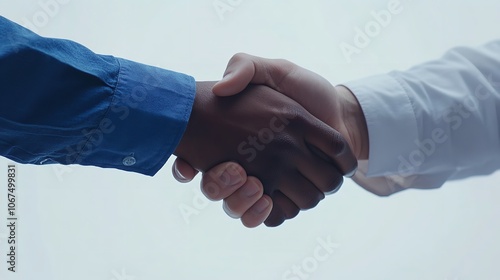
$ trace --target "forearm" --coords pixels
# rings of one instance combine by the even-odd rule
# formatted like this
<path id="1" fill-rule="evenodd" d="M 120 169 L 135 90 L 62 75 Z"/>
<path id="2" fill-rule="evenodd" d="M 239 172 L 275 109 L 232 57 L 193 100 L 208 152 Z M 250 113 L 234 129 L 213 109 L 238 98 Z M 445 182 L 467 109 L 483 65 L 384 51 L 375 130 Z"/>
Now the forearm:
<path id="1" fill-rule="evenodd" d="M 499 134 L 500 122 L 500 41 L 478 48 L 456 48 L 450 51 L 441 59 L 418 66 L 404 72 L 395 72 L 391 74 L 405 88 L 412 103 L 419 128 L 418 135 L 418 141 L 411 152 L 417 150 L 424 154 L 423 164 L 418 164 L 412 157 L 411 153 L 401 154 L 412 166 L 409 171 L 416 174 L 430 174 L 445 171 L 453 172 L 452 178 L 459 176 L 464 177 L 491 173 L 499 168 L 500 142 Z"/>
<path id="2" fill-rule="evenodd" d="M 406 71 L 400 71 L 352 82 L 346 84 L 354 93 L 359 100 L 367 121 L 370 145 L 368 166 L 360 165 L 360 177 L 365 187 L 370 184 L 380 186 L 389 180 L 395 184 L 394 190 L 400 190 L 408 187 L 425 188 L 439 187 L 449 179 L 490 173 L 500 167 L 498 159 L 499 150 L 498 115 L 500 104 L 500 43 L 497 42 L 484 47 L 475 49 L 459 48 L 448 52 L 443 58 L 420 65 Z M 385 194 L 393 192 L 385 190 L 380 192 Z"/>
<path id="3" fill-rule="evenodd" d="M 188 120 L 194 94 L 194 80 L 190 77 L 161 69 L 110 56 L 99 55 L 74 42 L 41 37 L 0 16 L 0 32 L 3 42 L 0 46 L 0 74 L 3 78 L 0 87 L 1 100 L 0 107 L 0 154 L 18 162 L 38 164 L 52 163 L 92 165 L 103 167 L 110 167 L 152 175 L 162 166 L 177 144 Z"/>

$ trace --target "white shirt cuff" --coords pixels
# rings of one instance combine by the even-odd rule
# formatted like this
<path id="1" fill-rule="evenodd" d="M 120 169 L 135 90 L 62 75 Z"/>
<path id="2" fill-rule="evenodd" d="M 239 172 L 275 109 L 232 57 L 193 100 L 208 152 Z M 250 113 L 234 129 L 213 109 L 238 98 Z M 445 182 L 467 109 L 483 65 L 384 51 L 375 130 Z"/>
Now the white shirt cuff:
<path id="1" fill-rule="evenodd" d="M 389 74 L 384 75 L 378 75 L 342 84 L 352 91 L 358 100 L 362 108 L 367 124 L 369 139 L 369 158 L 366 173 L 362 175 L 369 177 L 376 177 L 392 175 L 405 176 L 407 172 L 406 166 L 402 167 L 402 155 L 415 148 L 414 143 L 418 138 L 418 129 L 417 122 L 411 100 L 405 90 L 403 84 Z"/>

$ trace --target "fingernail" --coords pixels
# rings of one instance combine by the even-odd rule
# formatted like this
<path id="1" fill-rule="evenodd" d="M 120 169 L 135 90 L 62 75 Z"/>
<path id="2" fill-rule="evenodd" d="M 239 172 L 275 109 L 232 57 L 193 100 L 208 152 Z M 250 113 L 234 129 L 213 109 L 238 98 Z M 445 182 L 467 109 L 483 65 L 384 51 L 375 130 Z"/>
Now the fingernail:
<path id="1" fill-rule="evenodd" d="M 223 171 L 219 177 L 219 179 L 222 184 L 222 186 L 227 187 L 233 186 L 242 182 L 242 176 L 238 169 L 235 165 L 231 164 Z"/>
<path id="2" fill-rule="evenodd" d="M 222 79 L 221 81 L 225 81 L 230 79 L 233 75 L 233 74 L 232 72 L 228 72 L 230 73 L 225 74 Z"/>
<path id="3" fill-rule="evenodd" d="M 260 190 L 258 186 L 254 183 L 250 183 L 246 182 L 249 183 L 243 188 L 242 193 L 245 197 L 250 198 L 256 195 Z"/>
<path id="4" fill-rule="evenodd" d="M 331 191 L 325 193 L 325 195 L 330 195 L 334 194 L 340 190 L 341 186 L 342 185 L 338 185 L 336 188 Z"/>
<path id="5" fill-rule="evenodd" d="M 268 206 L 269 208 L 270 203 L 268 199 L 261 199 L 255 204 L 254 204 L 253 208 L 256 214 L 260 214 L 267 210 Z"/>
<path id="6" fill-rule="evenodd" d="M 174 172 L 178 180 L 184 183 L 185 182 L 189 182 L 189 180 L 187 178 L 182 175 L 178 169 L 176 164 L 174 164 L 173 169 L 174 167 Z"/>
<path id="7" fill-rule="evenodd" d="M 234 219 L 238 219 L 242 217 L 236 214 L 230 209 L 226 203 L 223 203 L 223 208 L 227 215 L 230 217 Z"/>

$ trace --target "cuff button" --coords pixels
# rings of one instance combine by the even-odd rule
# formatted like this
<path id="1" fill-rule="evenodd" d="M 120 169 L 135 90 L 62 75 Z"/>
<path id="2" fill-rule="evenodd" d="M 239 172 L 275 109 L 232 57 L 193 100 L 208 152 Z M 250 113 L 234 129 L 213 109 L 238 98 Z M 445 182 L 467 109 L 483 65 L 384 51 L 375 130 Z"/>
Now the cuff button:
<path id="1" fill-rule="evenodd" d="M 136 164 L 136 160 L 135 157 L 132 156 L 128 156 L 124 158 L 122 162 L 124 166 L 132 166 Z"/>

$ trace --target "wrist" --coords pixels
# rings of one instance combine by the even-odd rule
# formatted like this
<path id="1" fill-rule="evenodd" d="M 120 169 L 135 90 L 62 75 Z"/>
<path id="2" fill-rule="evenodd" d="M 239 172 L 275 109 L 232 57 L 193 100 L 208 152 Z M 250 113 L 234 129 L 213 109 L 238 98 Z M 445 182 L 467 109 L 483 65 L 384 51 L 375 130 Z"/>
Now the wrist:
<path id="1" fill-rule="evenodd" d="M 341 101 L 341 118 L 346 128 L 346 135 L 344 135 L 350 146 L 354 154 L 358 160 L 364 160 L 368 159 L 369 153 L 369 141 L 366 120 L 361 107 L 357 99 L 351 91 L 344 86 L 339 85 L 335 87 Z"/>
<path id="2" fill-rule="evenodd" d="M 207 82 L 200 82 L 196 81 L 195 91 L 195 95 L 189 119 L 187 124 L 183 135 L 173 154 L 181 158 L 185 156 L 190 153 L 190 150 L 193 150 L 195 147 L 192 140 L 190 136 L 193 129 L 199 121 L 198 115 L 200 114 L 200 104 L 204 98 L 202 93 L 207 90 Z"/>

